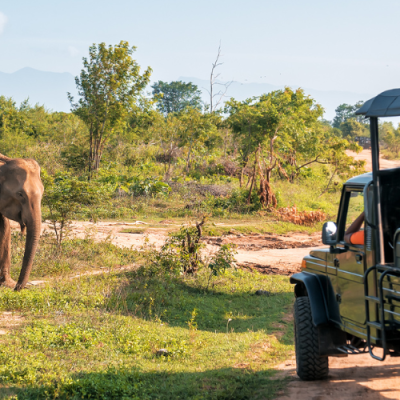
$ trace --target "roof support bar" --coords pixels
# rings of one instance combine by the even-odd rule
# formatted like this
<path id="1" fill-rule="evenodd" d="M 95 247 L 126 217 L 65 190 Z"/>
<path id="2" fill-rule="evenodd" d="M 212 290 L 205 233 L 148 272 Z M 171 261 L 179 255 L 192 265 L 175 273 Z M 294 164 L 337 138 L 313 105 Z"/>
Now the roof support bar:
<path id="1" fill-rule="evenodd" d="M 373 180 L 374 202 L 374 212 L 376 216 L 376 224 L 375 235 L 376 251 L 375 260 L 377 264 L 383 265 L 385 263 L 382 221 L 380 191 L 379 162 L 379 148 L 378 125 L 378 117 L 370 117 L 371 150 L 372 154 L 372 166 Z"/>

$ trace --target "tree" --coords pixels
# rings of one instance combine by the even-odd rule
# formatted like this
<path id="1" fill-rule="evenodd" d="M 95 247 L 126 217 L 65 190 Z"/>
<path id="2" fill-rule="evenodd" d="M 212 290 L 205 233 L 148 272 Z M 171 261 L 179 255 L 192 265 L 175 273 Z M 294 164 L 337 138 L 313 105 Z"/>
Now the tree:
<path id="1" fill-rule="evenodd" d="M 169 114 L 166 118 L 162 117 L 155 120 L 151 127 L 149 127 L 149 132 L 152 138 L 152 140 L 158 143 L 160 147 L 160 151 L 157 156 L 157 160 L 165 165 L 164 179 L 169 181 L 173 168 L 173 164 L 178 156 L 180 147 L 182 124 L 177 114 Z"/>
<path id="2" fill-rule="evenodd" d="M 159 81 L 152 85 L 153 90 L 152 94 L 158 98 L 157 109 L 165 115 L 172 113 L 179 113 L 188 107 L 200 110 L 202 109 L 201 91 L 199 90 L 197 86 L 192 83 L 185 83 L 181 81 L 173 81 L 169 83 L 161 81 Z"/>
<path id="3" fill-rule="evenodd" d="M 332 122 L 332 126 L 335 128 L 340 128 L 340 125 L 350 119 L 354 119 L 363 124 L 364 118 L 363 116 L 356 116 L 355 113 L 363 104 L 364 102 L 360 101 L 355 104 L 356 105 L 351 105 L 344 103 L 338 106 L 335 110 L 336 114 Z"/>
<path id="4" fill-rule="evenodd" d="M 338 175 L 342 180 L 346 180 L 351 176 L 364 172 L 365 161 L 361 160 L 354 160 L 354 158 L 346 154 L 346 150 L 351 150 L 357 152 L 361 151 L 362 147 L 358 146 L 355 142 L 350 143 L 345 139 L 339 138 L 334 135 L 328 135 L 323 142 L 320 163 L 329 165 L 333 171 L 327 185 L 320 195 L 320 196 L 328 190 L 335 176 Z"/>
<path id="5" fill-rule="evenodd" d="M 23 134 L 24 130 L 25 122 L 21 115 L 20 110 L 15 103 L 12 98 L 7 98 L 4 96 L 0 96 L 0 138 L 6 137 L 10 135 L 15 136 Z M 26 105 L 26 102 L 22 103 Z"/>
<path id="6" fill-rule="evenodd" d="M 105 43 L 95 44 L 89 48 L 89 59 L 83 58 L 84 67 L 81 71 L 80 76 L 75 78 L 80 98 L 75 104 L 73 97 L 68 93 L 73 113 L 79 116 L 88 127 L 90 148 L 89 153 L 89 172 L 99 168 L 105 144 L 113 132 L 120 127 L 133 107 L 137 98 L 149 82 L 151 71 L 150 67 L 140 76 L 140 67 L 131 56 L 137 48 L 129 46 L 128 42 L 122 40 L 118 45 L 106 47 Z"/>
<path id="7" fill-rule="evenodd" d="M 261 203 L 265 206 L 276 203 L 270 184 L 271 173 L 275 170 L 283 177 L 293 182 L 304 168 L 314 163 L 335 165 L 331 180 L 334 175 L 358 166 L 351 157 L 346 157 L 345 150 L 350 148 L 360 151 L 360 147 L 334 135 L 332 127 L 320 121 L 323 111 L 322 107 L 315 103 L 313 99 L 305 95 L 302 89 L 294 91 L 288 88 L 284 90 L 279 90 L 242 102 L 238 102 L 232 99 L 226 104 L 225 112 L 230 114 L 227 120 L 231 127 L 237 143 L 241 157 L 242 172 L 241 177 L 241 185 L 243 185 L 243 171 L 251 160 L 253 170 L 249 174 L 247 187 L 250 183 L 248 202 L 250 202 L 253 188 L 255 188 L 259 179 L 259 193 Z M 338 163 L 341 158 L 342 164 Z"/>
<path id="8" fill-rule="evenodd" d="M 221 115 L 216 113 L 210 114 L 208 113 L 204 114 L 196 108 L 187 108 L 179 113 L 171 113 L 165 118 L 157 119 L 149 129 L 149 133 L 153 143 L 159 145 L 159 152 L 157 155 L 157 160 L 165 164 L 165 179 L 169 179 L 172 171 L 173 164 L 178 156 L 186 159 L 186 171 L 189 172 L 192 167 L 192 162 L 194 155 L 204 154 L 203 156 L 222 144 L 222 139 L 218 127 L 221 123 L 222 119 Z"/>
<path id="9" fill-rule="evenodd" d="M 385 141 L 385 139 L 384 139 L 387 134 L 394 133 L 395 129 L 395 128 L 392 122 L 386 121 L 379 121 L 379 134 L 383 141 Z"/>
<path id="10" fill-rule="evenodd" d="M 390 122 L 384 122 L 381 126 L 380 133 L 381 131 L 381 136 L 382 140 L 388 149 L 389 150 L 394 153 L 394 156 L 397 157 L 400 150 L 400 126 L 396 129 L 394 128 L 392 123 Z"/>
<path id="11" fill-rule="evenodd" d="M 368 127 L 364 124 L 361 123 L 354 119 L 347 119 L 345 122 L 341 123 L 339 128 L 342 132 L 342 136 L 350 140 L 354 140 L 356 137 L 361 136 L 369 136 L 369 132 Z"/>
<path id="12" fill-rule="evenodd" d="M 227 122 L 232 130 L 233 135 L 240 157 L 241 172 L 240 179 L 240 186 L 243 186 L 244 171 L 249 161 L 251 155 L 255 150 L 259 143 L 257 128 L 257 122 L 258 114 L 256 109 L 254 106 L 254 99 L 248 99 L 242 102 L 237 101 L 233 98 L 225 104 L 225 113 L 230 113 Z"/>
<path id="13" fill-rule="evenodd" d="M 211 137 L 216 135 L 217 129 L 217 125 L 220 119 L 220 116 L 216 114 L 203 114 L 198 110 L 188 108 L 178 115 L 181 122 L 180 135 L 180 147 L 186 146 L 188 147 L 187 152 L 186 168 L 188 172 L 191 168 L 191 163 L 193 151 L 203 145 L 206 145 L 206 142 L 212 142 Z"/>
<path id="14" fill-rule="evenodd" d="M 224 83 L 218 82 L 218 79 L 221 73 L 217 73 L 216 70 L 219 66 L 223 64 L 220 60 L 221 54 L 221 45 L 219 45 L 216 58 L 212 66 L 210 74 L 210 88 L 211 89 L 207 90 L 210 98 L 209 113 L 215 112 L 218 107 L 224 98 L 229 87 L 233 81 L 228 82 Z M 215 90 L 217 86 L 221 86 L 219 90 Z"/>
<path id="15" fill-rule="evenodd" d="M 266 180 L 269 182 L 273 168 L 280 168 L 283 161 L 297 156 L 300 141 L 303 141 L 302 150 L 310 145 L 310 133 L 315 131 L 315 124 L 323 112 L 322 107 L 315 103 L 313 99 L 305 95 L 302 89 L 294 91 L 288 88 L 284 90 L 274 91 L 256 98 L 249 99 L 241 103 L 231 99 L 227 104 L 225 111 L 230 113 L 228 120 L 239 145 L 239 151 L 241 155 L 242 172 L 241 181 L 243 185 L 243 171 L 247 164 L 251 155 L 258 151 L 258 156 L 260 160 L 266 155 L 267 162 L 263 161 Z M 292 164 L 296 164 L 295 159 Z"/>

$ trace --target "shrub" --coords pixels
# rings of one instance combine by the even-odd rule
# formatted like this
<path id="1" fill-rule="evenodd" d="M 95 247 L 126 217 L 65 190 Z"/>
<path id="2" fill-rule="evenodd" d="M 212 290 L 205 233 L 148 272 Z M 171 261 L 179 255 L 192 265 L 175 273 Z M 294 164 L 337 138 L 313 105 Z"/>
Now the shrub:
<path id="1" fill-rule="evenodd" d="M 74 214 L 77 213 L 82 206 L 100 202 L 109 196 L 102 186 L 97 185 L 93 182 L 81 180 L 69 173 L 65 172 L 57 172 L 54 177 L 49 176 L 45 171 L 42 174 L 42 178 L 45 188 L 43 199 L 43 204 L 48 207 L 49 214 L 45 217 L 50 220 L 56 235 L 57 243 L 60 245 L 65 235 L 65 230 Z"/>
<path id="2" fill-rule="evenodd" d="M 210 212 L 214 216 L 220 216 L 225 217 L 227 213 L 231 213 L 235 212 L 240 213 L 249 213 L 259 211 L 262 207 L 259 196 L 256 191 L 253 191 L 251 195 L 251 203 L 247 204 L 248 193 L 249 194 L 248 190 L 242 189 L 236 189 L 226 196 L 215 197 L 210 195 L 202 202 L 202 206 L 206 212 Z"/>
<path id="3" fill-rule="evenodd" d="M 178 232 L 171 232 L 161 249 L 159 253 L 149 252 L 149 259 L 154 268 L 163 272 L 169 272 L 173 275 L 186 274 L 188 273 L 193 274 L 204 264 L 199 251 L 205 246 L 200 241 L 202 234 L 202 227 L 206 221 L 206 217 L 204 217 L 200 223 L 183 225 Z"/>
<path id="4" fill-rule="evenodd" d="M 159 273 L 163 274 L 167 273 L 173 276 L 177 276 L 181 274 L 194 274 L 202 267 L 207 267 L 210 271 L 207 288 L 212 277 L 220 275 L 227 269 L 232 267 L 235 261 L 234 256 L 236 254 L 235 245 L 231 244 L 222 245 L 218 252 L 208 259 L 201 254 L 201 250 L 206 246 L 201 242 L 202 236 L 202 230 L 208 218 L 204 215 L 200 223 L 185 225 L 181 227 L 179 231 L 170 233 L 167 239 L 159 252 L 155 252 L 153 247 L 147 253 L 147 257 L 151 267 L 146 271 L 155 274 Z"/>
<path id="5" fill-rule="evenodd" d="M 207 286 L 208 287 L 212 277 L 220 275 L 233 266 L 235 262 L 235 254 L 237 254 L 236 245 L 232 244 L 223 244 L 211 260 L 207 267 L 211 270 Z"/>
<path id="6" fill-rule="evenodd" d="M 142 180 L 138 179 L 135 179 L 129 188 L 130 192 L 134 195 L 138 196 L 139 195 L 143 195 L 150 196 L 154 197 L 158 195 L 162 195 L 164 196 L 168 195 L 171 190 L 170 186 L 166 183 L 161 181 L 154 178 L 146 178 Z"/>

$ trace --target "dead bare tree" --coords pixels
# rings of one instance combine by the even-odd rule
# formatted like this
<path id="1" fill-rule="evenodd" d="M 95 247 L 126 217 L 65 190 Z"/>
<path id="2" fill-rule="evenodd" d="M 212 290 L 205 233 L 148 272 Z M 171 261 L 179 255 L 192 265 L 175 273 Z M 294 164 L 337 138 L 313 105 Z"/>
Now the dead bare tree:
<path id="1" fill-rule="evenodd" d="M 214 112 L 218 107 L 222 101 L 226 94 L 229 87 L 233 81 L 225 82 L 227 83 L 222 83 L 217 81 L 221 74 L 216 72 L 216 69 L 223 64 L 220 60 L 221 54 L 221 43 L 218 48 L 217 56 L 212 66 L 210 76 L 210 89 L 205 89 L 208 93 L 210 97 L 210 113 Z M 216 86 L 220 86 L 220 90 L 216 91 Z"/>

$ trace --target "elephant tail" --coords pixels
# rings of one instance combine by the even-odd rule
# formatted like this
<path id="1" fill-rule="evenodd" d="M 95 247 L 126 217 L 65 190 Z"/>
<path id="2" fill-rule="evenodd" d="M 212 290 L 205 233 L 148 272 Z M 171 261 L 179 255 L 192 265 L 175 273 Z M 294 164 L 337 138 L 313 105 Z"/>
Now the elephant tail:
<path id="1" fill-rule="evenodd" d="M 0 162 L 4 162 L 7 163 L 7 162 L 12 160 L 12 159 L 8 157 L 3 155 L 0 153 Z"/>

